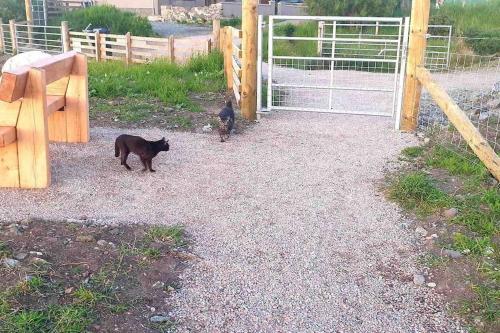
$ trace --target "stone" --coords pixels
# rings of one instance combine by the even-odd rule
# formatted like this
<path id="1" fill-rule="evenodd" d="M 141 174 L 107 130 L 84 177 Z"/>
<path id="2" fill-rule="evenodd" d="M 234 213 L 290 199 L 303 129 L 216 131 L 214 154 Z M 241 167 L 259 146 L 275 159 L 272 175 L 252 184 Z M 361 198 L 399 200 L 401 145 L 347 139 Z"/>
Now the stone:
<path id="1" fill-rule="evenodd" d="M 454 208 L 449 208 L 451 209 L 448 209 L 443 212 L 443 216 L 449 219 L 451 219 L 457 216 L 458 214 L 458 209 Z"/>
<path id="2" fill-rule="evenodd" d="M 8 226 L 9 232 L 10 234 L 17 235 L 21 235 L 22 233 L 22 229 L 19 225 L 15 224 L 12 224 Z"/>
<path id="3" fill-rule="evenodd" d="M 38 251 L 29 251 L 29 254 L 32 255 L 40 257 L 43 256 L 43 253 Z"/>
<path id="4" fill-rule="evenodd" d="M 428 284 L 427 282 L 427 286 L 431 288 L 435 288 L 436 287 L 436 283 L 432 282 L 429 282 Z"/>
<path id="5" fill-rule="evenodd" d="M 118 228 L 114 228 L 110 230 L 109 233 L 113 235 L 118 235 L 120 234 L 120 230 Z"/>
<path id="6" fill-rule="evenodd" d="M 85 242 L 89 243 L 95 241 L 95 238 L 91 235 L 80 235 L 76 237 L 76 241 L 81 242 Z"/>
<path id="7" fill-rule="evenodd" d="M 29 254 L 22 252 L 20 252 L 16 254 L 15 253 L 14 258 L 17 260 L 24 260 L 28 255 Z"/>
<path id="8" fill-rule="evenodd" d="M 203 126 L 203 133 L 208 133 L 212 132 L 212 127 L 209 123 L 208 125 Z"/>
<path id="9" fill-rule="evenodd" d="M 15 268 L 19 266 L 20 266 L 20 261 L 17 260 L 12 258 L 5 258 L 0 262 L 7 268 Z"/>
<path id="10" fill-rule="evenodd" d="M 170 321 L 170 318 L 166 316 L 160 315 L 156 315 L 149 318 L 150 322 L 155 323 L 162 323 Z"/>
<path id="11" fill-rule="evenodd" d="M 102 240 L 97 241 L 97 245 L 101 246 L 103 247 L 108 245 L 108 242 L 104 240 L 100 239 Z"/>
<path id="12" fill-rule="evenodd" d="M 443 252 L 443 254 L 453 259 L 457 259 L 463 256 L 462 255 L 460 252 L 453 250 L 448 249 L 444 249 Z"/>
<path id="13" fill-rule="evenodd" d="M 70 287 L 65 289 L 65 294 L 71 294 L 73 292 L 74 288 L 75 287 Z"/>
<path id="14" fill-rule="evenodd" d="M 425 277 L 423 275 L 419 274 L 414 274 L 413 279 L 414 284 L 417 285 L 423 285 L 425 282 Z"/>
<path id="15" fill-rule="evenodd" d="M 50 263 L 46 260 L 41 258 L 35 257 L 36 258 L 32 258 L 31 261 L 33 264 L 41 266 L 46 265 L 47 265 Z"/>
<path id="16" fill-rule="evenodd" d="M 152 286 L 152 288 L 157 289 L 163 289 L 165 285 L 165 283 L 160 281 L 155 282 Z"/>
<path id="17" fill-rule="evenodd" d="M 417 227 L 415 230 L 416 233 L 422 237 L 426 237 L 428 233 L 428 232 L 425 228 L 421 227 Z"/>
<path id="18" fill-rule="evenodd" d="M 424 139 L 424 144 L 429 144 L 430 142 L 430 138 L 426 137 Z"/>

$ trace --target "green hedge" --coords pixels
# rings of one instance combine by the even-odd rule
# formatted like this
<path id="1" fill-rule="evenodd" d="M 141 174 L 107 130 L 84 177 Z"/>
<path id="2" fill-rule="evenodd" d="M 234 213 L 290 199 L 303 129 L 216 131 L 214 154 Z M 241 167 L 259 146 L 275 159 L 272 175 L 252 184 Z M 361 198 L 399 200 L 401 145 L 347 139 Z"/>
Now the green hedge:
<path id="1" fill-rule="evenodd" d="M 114 6 L 105 5 L 101 6 L 97 6 L 67 12 L 58 20 L 63 21 L 68 21 L 70 28 L 74 31 L 81 31 L 87 27 L 90 23 L 94 27 L 106 27 L 110 29 L 112 34 L 125 34 L 129 31 L 132 35 L 139 36 L 155 36 L 151 25 L 147 18 L 138 16 L 137 14 L 120 10 Z"/>

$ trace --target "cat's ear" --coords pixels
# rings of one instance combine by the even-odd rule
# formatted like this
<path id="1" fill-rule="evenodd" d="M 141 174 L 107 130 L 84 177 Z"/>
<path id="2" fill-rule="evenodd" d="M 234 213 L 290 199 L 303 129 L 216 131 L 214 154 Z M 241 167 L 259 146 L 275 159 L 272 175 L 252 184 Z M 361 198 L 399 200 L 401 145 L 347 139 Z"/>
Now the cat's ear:
<path id="1" fill-rule="evenodd" d="M 163 142 L 165 142 L 165 137 L 164 137 L 160 140 Z"/>

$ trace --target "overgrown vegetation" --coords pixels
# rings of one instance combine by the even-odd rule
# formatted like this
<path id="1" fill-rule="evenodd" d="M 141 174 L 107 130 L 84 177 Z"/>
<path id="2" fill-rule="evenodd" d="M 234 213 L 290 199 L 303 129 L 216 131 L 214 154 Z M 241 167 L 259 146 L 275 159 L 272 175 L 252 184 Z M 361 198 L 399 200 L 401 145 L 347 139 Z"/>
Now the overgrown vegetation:
<path id="1" fill-rule="evenodd" d="M 151 25 L 146 17 L 142 17 L 134 13 L 121 10 L 113 6 L 107 5 L 100 5 L 66 12 L 57 21 L 68 21 L 70 28 L 74 31 L 83 31 L 90 23 L 92 28 L 101 27 L 105 27 L 109 29 L 111 34 L 125 34 L 129 31 L 132 35 L 139 36 L 156 36 Z"/>
<path id="2" fill-rule="evenodd" d="M 113 98 L 131 98 L 144 101 L 154 98 L 170 106 L 195 112 L 201 111 L 200 106 L 191 100 L 190 95 L 194 93 L 220 92 L 224 90 L 223 61 L 222 55 L 216 51 L 208 55 L 195 57 L 183 66 L 161 60 L 148 64 L 141 64 L 128 66 L 121 62 L 92 62 L 89 66 L 89 92 L 91 97 L 106 99 Z M 147 115 L 140 112 L 145 112 L 140 103 L 124 103 L 128 107 L 118 108 L 123 111 L 116 116 L 127 118 L 134 122 Z M 110 105 L 103 104 L 98 106 L 95 112 L 107 112 Z"/>
<path id="3" fill-rule="evenodd" d="M 320 0 L 305 0 L 306 4 L 308 5 L 308 9 L 311 15 L 347 16 L 392 16 L 398 8 L 400 0 L 358 0 L 342 1 Z"/>
<path id="4" fill-rule="evenodd" d="M 475 156 L 456 152 L 450 147 L 437 145 L 406 148 L 402 153 L 403 159 L 410 162 L 407 171 L 403 171 L 393 180 L 388 192 L 389 196 L 407 210 L 415 213 L 427 228 L 442 224 L 441 230 L 447 230 L 439 238 L 436 251 L 423 256 L 420 263 L 432 269 L 443 269 L 448 266 L 448 270 L 457 269 L 456 275 L 462 278 L 460 288 L 468 289 L 475 296 L 460 299 L 457 310 L 465 317 L 473 332 L 497 332 L 500 325 L 500 255 L 499 251 L 500 233 L 500 188 L 490 175 L 487 170 Z M 454 249 L 464 256 L 459 265 L 442 254 L 442 248 Z M 440 213 L 451 208 L 457 209 L 458 213 L 450 218 L 446 218 Z M 462 271 L 472 271 L 471 275 L 465 277 Z"/>
<path id="5" fill-rule="evenodd" d="M 26 20 L 24 1 L 20 0 L 0 0 L 0 17 L 2 17 L 4 25 L 9 20 L 14 19 L 18 21 Z"/>

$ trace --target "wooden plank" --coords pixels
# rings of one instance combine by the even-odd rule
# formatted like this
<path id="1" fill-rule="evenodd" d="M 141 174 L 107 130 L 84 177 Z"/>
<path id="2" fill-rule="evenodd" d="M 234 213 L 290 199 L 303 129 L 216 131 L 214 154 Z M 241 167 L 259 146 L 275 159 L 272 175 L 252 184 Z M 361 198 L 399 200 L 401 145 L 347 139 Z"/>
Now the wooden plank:
<path id="1" fill-rule="evenodd" d="M 16 126 L 19 113 L 21 105 L 21 100 L 10 103 L 0 101 L 0 126 Z"/>
<path id="2" fill-rule="evenodd" d="M 67 135 L 67 116 L 66 112 L 62 111 L 57 111 L 51 113 L 48 117 L 48 135 L 50 141 L 59 142 L 68 142 Z"/>
<path id="3" fill-rule="evenodd" d="M 126 35 L 126 42 L 125 47 L 126 45 L 126 51 L 125 56 L 126 54 L 126 58 L 125 60 L 127 65 L 129 65 L 131 62 L 132 56 L 131 39 L 131 35 L 129 31 Z"/>
<path id="4" fill-rule="evenodd" d="M 12 102 L 17 100 L 23 97 L 28 77 L 29 67 L 23 67 L 15 70 L 7 71 L 2 74 L 0 84 L 0 100 L 7 102 Z"/>
<path id="5" fill-rule="evenodd" d="M 233 87 L 235 86 L 239 87 L 237 89 L 240 93 L 241 91 L 241 82 L 239 78 L 235 72 L 233 70 L 232 75 L 233 83 Z"/>
<path id="6" fill-rule="evenodd" d="M 236 85 L 233 85 L 232 87 L 234 95 L 235 98 L 239 106 L 241 100 L 240 87 Z"/>
<path id="7" fill-rule="evenodd" d="M 241 68 L 236 61 L 234 57 L 233 56 L 232 62 L 233 70 L 237 75 L 238 78 L 241 78 L 242 74 L 242 72 Z"/>
<path id="8" fill-rule="evenodd" d="M 237 57 L 237 58 L 241 60 L 242 58 L 243 60 L 243 53 L 241 49 L 237 46 L 233 44 L 233 55 Z"/>
<path id="9" fill-rule="evenodd" d="M 45 188 L 50 185 L 50 164 L 48 150 L 48 136 L 45 88 L 46 84 L 44 71 L 36 68 L 31 68 L 29 74 L 25 94 L 23 99 L 17 125 L 17 139 L 19 166 L 19 183 L 21 188 Z"/>
<path id="10" fill-rule="evenodd" d="M 213 45 L 216 49 L 220 49 L 220 37 L 221 29 L 220 20 L 216 19 L 214 19 L 212 23 Z"/>
<path id="11" fill-rule="evenodd" d="M 17 136 L 16 134 L 16 130 L 15 126 L 0 126 L 0 147 L 4 147 L 16 141 Z"/>
<path id="12" fill-rule="evenodd" d="M 257 102 L 257 51 L 258 47 L 257 42 L 258 14 L 257 15 L 258 0 L 243 0 L 242 30 L 243 32 L 242 46 L 244 53 L 242 56 L 241 102 L 241 108 L 242 116 L 248 120 L 256 120 Z"/>
<path id="13" fill-rule="evenodd" d="M 70 51 L 62 54 L 56 55 L 46 59 L 33 63 L 30 67 L 41 69 L 45 71 L 46 84 L 49 84 L 69 75 L 73 66 L 74 57 L 79 53 L 74 51 Z"/>
<path id="14" fill-rule="evenodd" d="M 169 42 L 169 54 L 171 63 L 175 63 L 175 37 L 172 35 L 171 35 L 168 40 Z"/>
<path id="15" fill-rule="evenodd" d="M 89 111 L 88 92 L 87 59 L 85 55 L 77 54 L 75 59 L 70 77 L 66 94 L 66 105 L 65 110 L 67 122 L 67 136 L 68 142 L 75 142 L 84 143 L 88 142 L 90 137 L 89 126 Z"/>
<path id="16" fill-rule="evenodd" d="M 149 37 L 145 37 L 133 36 L 132 39 L 133 43 L 135 41 L 148 41 L 162 43 L 168 43 L 169 41 L 169 39 L 167 38 L 161 38 Z"/>
<path id="17" fill-rule="evenodd" d="M 465 140 L 469 146 L 495 177 L 500 181 L 500 158 L 474 125 L 467 116 L 453 100 L 442 87 L 437 84 L 432 78 L 431 73 L 426 69 L 422 67 L 418 67 L 416 71 L 417 78 L 421 84 L 425 87 L 436 102 L 447 116 L 450 121 Z"/>
<path id="18" fill-rule="evenodd" d="M 101 61 L 101 50 L 100 43 L 101 41 L 100 34 L 99 32 L 95 32 L 95 38 L 94 36 L 95 44 L 95 57 L 97 62 Z"/>
<path id="19" fill-rule="evenodd" d="M 60 96 L 56 95 L 47 95 L 47 112 L 49 115 L 54 112 L 59 110 L 65 106 L 65 97 L 64 95 Z"/>
<path id="20" fill-rule="evenodd" d="M 0 147 L 0 187 L 7 188 L 16 188 L 20 187 L 19 180 L 18 148 L 17 143 L 18 142 L 14 142 L 4 147 Z"/>
<path id="21" fill-rule="evenodd" d="M 401 128 L 404 131 L 414 131 L 417 127 L 419 107 L 420 105 L 421 85 L 417 79 L 416 74 L 417 67 L 424 64 L 424 58 L 426 46 L 426 37 L 428 26 L 430 7 L 430 0 L 413 1 L 411 15 L 411 23 L 408 50 L 408 57 L 406 71 L 406 78 L 404 88 Z"/>
<path id="22" fill-rule="evenodd" d="M 71 47 L 71 44 L 69 30 L 68 22 L 66 21 L 62 21 L 61 24 L 61 35 L 63 43 L 63 52 L 67 52 L 70 51 Z"/>

